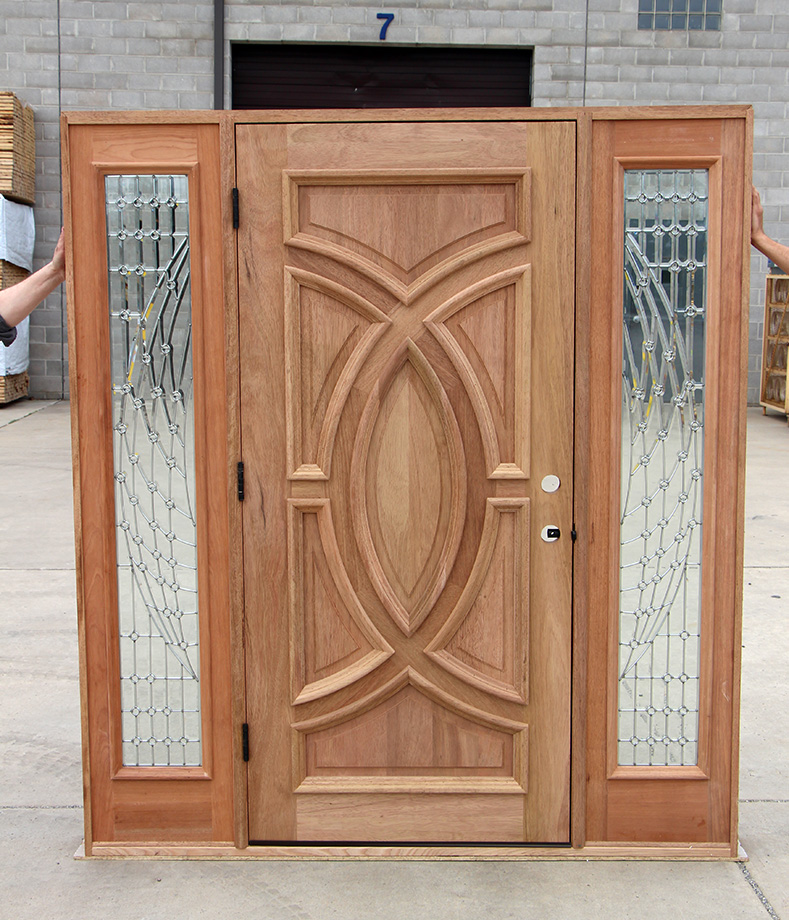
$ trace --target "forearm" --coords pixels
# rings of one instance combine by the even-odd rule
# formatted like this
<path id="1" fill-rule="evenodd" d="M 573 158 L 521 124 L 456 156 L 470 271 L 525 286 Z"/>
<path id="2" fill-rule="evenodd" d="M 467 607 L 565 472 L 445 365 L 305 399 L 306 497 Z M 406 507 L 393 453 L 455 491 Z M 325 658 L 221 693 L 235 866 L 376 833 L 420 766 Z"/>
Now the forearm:
<path id="1" fill-rule="evenodd" d="M 9 288 L 0 290 L 0 314 L 9 326 L 15 326 L 31 313 L 39 303 L 60 285 L 64 279 L 64 272 L 51 262 L 41 269 Z"/>
<path id="2" fill-rule="evenodd" d="M 769 259 L 777 265 L 784 274 L 789 274 L 789 247 L 779 243 L 769 237 L 764 232 L 752 234 L 752 244 Z"/>

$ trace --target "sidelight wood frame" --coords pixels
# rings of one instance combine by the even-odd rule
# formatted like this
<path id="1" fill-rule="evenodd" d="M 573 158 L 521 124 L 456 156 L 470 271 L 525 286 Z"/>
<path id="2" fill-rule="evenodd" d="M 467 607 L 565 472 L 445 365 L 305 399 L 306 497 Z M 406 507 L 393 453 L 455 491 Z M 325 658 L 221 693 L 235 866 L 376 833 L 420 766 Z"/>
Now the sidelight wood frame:
<path id="1" fill-rule="evenodd" d="M 68 243 L 69 344 L 74 470 L 86 855 L 257 858 L 683 858 L 737 858 L 738 739 L 747 353 L 750 176 L 753 123 L 749 106 L 672 108 L 560 109 L 67 113 L 62 116 L 65 221 Z M 241 459 L 237 277 L 243 266 L 237 258 L 230 193 L 235 184 L 235 127 L 239 124 L 429 121 L 547 121 L 575 121 L 577 134 L 576 254 L 556 271 L 575 271 L 575 525 L 578 535 L 574 553 L 571 826 L 570 847 L 248 847 L 246 810 L 247 794 L 241 735 L 245 711 L 241 511 L 236 495 L 236 463 Z M 704 491 L 702 733 L 698 768 L 615 766 L 616 676 L 619 570 L 618 429 L 620 414 L 622 208 L 621 173 L 626 168 L 681 168 L 710 167 L 712 182 L 709 294 L 708 388 Z M 199 418 L 198 515 L 205 766 L 201 768 L 127 768 L 118 763 L 117 621 L 110 419 L 103 175 L 110 172 L 151 172 L 157 170 L 189 173 L 196 341 L 195 384 Z"/>

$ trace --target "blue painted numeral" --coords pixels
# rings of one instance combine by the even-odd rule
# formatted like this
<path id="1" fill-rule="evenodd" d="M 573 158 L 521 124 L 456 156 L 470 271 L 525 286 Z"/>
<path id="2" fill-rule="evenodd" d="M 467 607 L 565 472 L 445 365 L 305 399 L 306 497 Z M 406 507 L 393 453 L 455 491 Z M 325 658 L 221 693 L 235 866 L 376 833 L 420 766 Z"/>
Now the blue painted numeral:
<path id="1" fill-rule="evenodd" d="M 394 18 L 394 13 L 377 13 L 377 19 L 384 20 L 379 36 L 380 40 L 386 40 L 387 31 Z"/>

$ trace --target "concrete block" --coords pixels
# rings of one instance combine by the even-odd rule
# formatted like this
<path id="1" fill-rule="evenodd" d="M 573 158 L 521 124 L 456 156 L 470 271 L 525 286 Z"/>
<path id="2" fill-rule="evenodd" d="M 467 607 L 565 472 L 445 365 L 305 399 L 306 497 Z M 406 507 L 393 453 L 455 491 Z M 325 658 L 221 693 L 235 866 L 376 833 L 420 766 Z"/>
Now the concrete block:
<path id="1" fill-rule="evenodd" d="M 773 27 L 773 17 L 768 15 L 757 15 L 741 13 L 738 18 L 738 27 L 739 31 L 744 32 L 748 31 L 761 33 L 771 31 Z"/>
<path id="2" fill-rule="evenodd" d="M 705 52 L 701 49 L 679 48 L 671 48 L 669 51 L 668 61 L 669 65 L 686 66 L 698 66 L 705 62 L 704 57 Z M 736 55 L 736 52 L 731 53 Z"/>
<path id="3" fill-rule="evenodd" d="M 243 40 L 258 41 L 282 41 L 283 37 L 283 24 L 259 23 L 253 23 L 248 26 Z"/>
<path id="4" fill-rule="evenodd" d="M 646 82 L 651 80 L 651 74 L 652 68 L 648 66 L 625 65 L 616 69 L 618 75 L 618 82 L 627 83 Z M 608 81 L 612 83 L 617 81 Z"/>
<path id="5" fill-rule="evenodd" d="M 57 54 L 57 40 L 56 36 L 38 36 L 36 37 L 30 37 L 25 40 L 24 46 L 24 50 L 29 53 L 41 53 L 42 55 Z"/>
<path id="6" fill-rule="evenodd" d="M 722 43 L 721 33 L 712 31 L 707 32 L 699 31 L 690 31 L 688 34 L 688 45 L 691 47 L 701 47 L 710 48 L 721 47 Z"/>
<path id="7" fill-rule="evenodd" d="M 159 49 L 159 53 L 173 57 L 198 55 L 208 52 L 213 53 L 213 41 L 201 42 L 191 39 L 168 39 L 160 39 Z"/>
<path id="8" fill-rule="evenodd" d="M 107 54 L 93 54 L 89 56 L 80 56 L 78 59 L 78 71 L 94 73 L 104 71 L 110 71 L 112 65 L 115 59 Z"/>
<path id="9" fill-rule="evenodd" d="M 208 78 L 207 83 L 210 83 L 210 89 L 200 92 L 196 91 L 192 92 L 183 92 L 178 94 L 177 101 L 179 110 L 200 110 L 213 108 L 213 78 Z M 160 102 L 158 107 L 162 107 Z"/>
<path id="10" fill-rule="evenodd" d="M 471 27 L 478 27 L 486 29 L 500 28 L 503 24 L 502 14 L 498 11 L 482 10 L 470 10 L 468 13 L 468 25 Z"/>
<path id="11" fill-rule="evenodd" d="M 659 102 L 668 102 L 668 86 L 665 84 L 635 84 L 635 99 L 636 103 L 640 103 L 649 104 Z"/>
<path id="12" fill-rule="evenodd" d="M 127 52 L 131 54 L 146 55 L 154 56 L 160 53 L 162 49 L 159 40 L 152 38 L 129 38 L 127 41 Z"/>
<path id="13" fill-rule="evenodd" d="M 443 30 L 445 35 L 448 34 L 448 30 L 445 26 L 436 23 L 435 16 L 435 10 L 429 9 L 404 9 L 395 13 L 395 17 L 390 28 L 401 25 L 422 27 L 423 26 L 435 26 Z M 373 10 L 367 10 L 365 14 L 369 22 L 369 16 L 373 14 Z"/>
<path id="14" fill-rule="evenodd" d="M 637 53 L 636 49 L 619 47 L 606 47 L 601 49 L 604 63 L 620 66 L 627 64 L 635 64 L 637 57 Z"/>
<path id="15" fill-rule="evenodd" d="M 213 31 L 212 27 L 205 23 L 197 21 L 184 21 L 176 23 L 176 34 L 178 38 L 190 39 L 196 39 L 200 38 L 213 40 Z"/>
<path id="16" fill-rule="evenodd" d="M 467 27 L 469 14 L 466 10 L 436 10 L 434 18 L 434 25 L 452 29 L 463 28 Z M 480 32 L 480 41 L 482 41 L 482 32 Z"/>
<path id="17" fill-rule="evenodd" d="M 669 49 L 660 49 L 655 48 L 651 49 L 639 49 L 636 53 L 636 62 L 640 65 L 645 65 L 660 66 L 668 63 L 670 58 L 670 53 Z"/>
<path id="18" fill-rule="evenodd" d="M 655 66 L 652 71 L 652 82 L 668 83 L 685 82 L 688 78 L 688 68 L 681 66 L 669 66 L 664 65 L 660 66 Z"/>
<path id="19" fill-rule="evenodd" d="M 501 23 L 503 27 L 521 29 L 538 28 L 537 16 L 535 10 L 508 10 L 502 13 Z M 550 24 L 545 28 L 550 29 Z"/>
<path id="20" fill-rule="evenodd" d="M 123 110 L 129 110 L 142 109 L 144 106 L 144 92 L 136 90 L 115 90 L 110 93 L 110 104 L 112 108 Z"/>
<path id="21" fill-rule="evenodd" d="M 174 73 L 178 65 L 178 58 L 148 56 L 144 58 L 137 58 L 135 59 L 144 61 L 144 71 L 147 73 Z M 122 67 L 125 63 L 125 59 L 120 62 Z"/>
<path id="22" fill-rule="evenodd" d="M 517 29 L 500 28 L 486 29 L 486 34 L 485 43 L 491 45 L 519 45 L 519 33 Z"/>
<path id="23" fill-rule="evenodd" d="M 550 40 L 550 30 L 531 28 L 519 29 L 519 44 L 527 45 L 531 45 L 537 50 L 547 45 Z"/>
<path id="24" fill-rule="evenodd" d="M 338 24 L 359 24 L 365 22 L 366 11 L 360 8 L 352 7 L 331 7 L 332 21 Z M 423 15 L 432 21 L 432 13 L 429 11 L 405 9 L 399 12 L 397 15 L 398 20 L 405 22 L 405 18 L 406 14 L 412 15 L 415 14 Z"/>
<path id="25" fill-rule="evenodd" d="M 164 19 L 166 4 L 161 2 L 149 2 L 149 0 L 130 0 L 127 5 L 127 18 L 132 19 L 139 19 L 147 22 L 158 21 Z"/>
<path id="26" fill-rule="evenodd" d="M 417 26 L 416 31 L 416 39 L 417 43 L 422 44 L 442 45 L 448 43 L 449 37 L 445 29 L 429 25 Z"/>
<path id="27" fill-rule="evenodd" d="M 694 84 L 683 82 L 669 84 L 668 91 L 668 101 L 673 104 L 678 104 L 701 103 L 703 87 L 699 84 Z"/>
<path id="28" fill-rule="evenodd" d="M 551 66 L 551 79 L 554 81 L 574 81 L 583 79 L 583 67 L 576 65 L 566 65 L 559 64 Z"/>
<path id="29" fill-rule="evenodd" d="M 534 10 L 519 10 L 520 6 L 520 0 L 487 0 L 487 6 L 489 9 L 493 9 L 505 11 L 518 10 L 525 16 L 534 14 Z"/>
<path id="30" fill-rule="evenodd" d="M 617 84 L 605 84 L 601 87 L 604 90 L 603 95 L 599 97 L 599 105 L 617 105 L 634 104 L 636 100 L 636 84 L 622 83 Z"/>
<path id="31" fill-rule="evenodd" d="M 265 23 L 293 23 L 298 22 L 299 8 L 295 6 L 285 6 L 269 5 L 264 7 L 262 11 Z"/>
<path id="32" fill-rule="evenodd" d="M 474 28 L 455 28 L 451 30 L 451 41 L 459 44 L 472 45 L 479 45 L 484 43 L 485 37 L 484 29 Z"/>
<path id="33" fill-rule="evenodd" d="M 725 40 L 725 48 L 744 49 L 757 47 L 756 42 L 756 34 L 748 32 L 727 32 Z M 690 43 L 699 46 L 703 46 L 703 41 L 694 41 Z M 691 35 L 698 35 L 711 34 L 713 33 L 691 33 Z M 724 47 L 722 42 L 717 46 Z M 707 47 L 710 47 L 708 42 Z"/>
<path id="34" fill-rule="evenodd" d="M 170 2 L 167 3 L 167 13 L 168 17 L 174 19 L 178 22 L 184 22 L 192 19 L 201 21 L 207 23 L 213 23 L 214 9 L 214 3 L 210 0 L 203 0 L 195 3 L 181 2 L 176 3 Z M 197 15 L 202 11 L 203 15 Z"/>

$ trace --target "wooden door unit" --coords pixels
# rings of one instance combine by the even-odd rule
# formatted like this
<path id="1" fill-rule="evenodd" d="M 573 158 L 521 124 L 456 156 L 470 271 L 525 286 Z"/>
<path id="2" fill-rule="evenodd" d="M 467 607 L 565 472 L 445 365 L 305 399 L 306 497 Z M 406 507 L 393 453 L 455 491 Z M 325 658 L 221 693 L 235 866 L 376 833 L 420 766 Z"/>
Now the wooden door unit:
<path id="1" fill-rule="evenodd" d="M 574 246 L 574 125 L 559 123 L 484 126 L 461 124 L 238 126 L 238 184 L 245 211 L 239 235 L 242 441 L 248 488 L 244 520 L 250 827 L 252 840 L 568 841 L 569 837 L 569 706 L 572 491 L 572 322 L 564 306 L 572 297 L 572 274 L 554 268 Z M 561 529 L 562 539 L 546 544 L 538 535 L 548 523 Z M 548 494 L 538 487 L 548 473 L 560 477 L 561 490 Z"/>
<path id="2" fill-rule="evenodd" d="M 87 855 L 327 856 L 735 855 L 745 373 L 747 354 L 746 274 L 750 111 L 740 107 L 681 109 L 545 109 L 179 113 L 68 113 L 63 119 L 80 627 Z M 698 169 L 709 177 L 703 529 L 697 761 L 689 766 L 622 766 L 617 753 L 619 622 L 623 172 Z M 119 687 L 122 661 L 116 578 L 116 510 L 107 307 L 114 280 L 107 282 L 105 176 L 177 174 L 188 186 L 192 271 L 190 341 L 194 356 L 194 427 L 201 755 L 192 766 L 130 764 Z M 142 259 L 119 273 L 149 273 Z"/>

